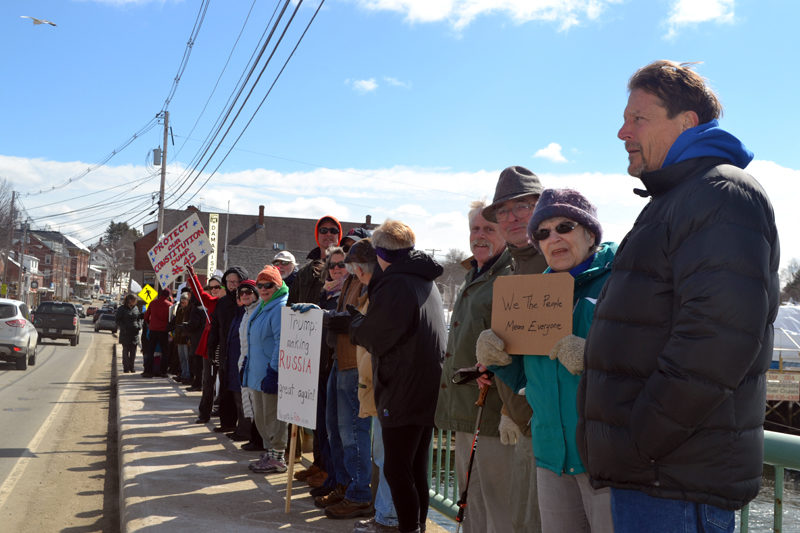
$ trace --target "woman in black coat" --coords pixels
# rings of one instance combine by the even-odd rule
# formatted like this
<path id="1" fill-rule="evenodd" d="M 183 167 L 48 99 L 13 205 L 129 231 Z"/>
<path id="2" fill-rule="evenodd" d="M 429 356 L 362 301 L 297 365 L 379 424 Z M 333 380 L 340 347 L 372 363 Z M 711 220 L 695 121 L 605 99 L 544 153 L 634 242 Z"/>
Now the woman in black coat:
<path id="1" fill-rule="evenodd" d="M 122 346 L 122 351 L 123 373 L 134 373 L 134 363 L 142 322 L 142 316 L 137 306 L 137 296 L 133 294 L 128 294 L 125 298 L 123 305 L 118 308 L 115 315 L 115 320 L 119 330 L 119 342 Z"/>

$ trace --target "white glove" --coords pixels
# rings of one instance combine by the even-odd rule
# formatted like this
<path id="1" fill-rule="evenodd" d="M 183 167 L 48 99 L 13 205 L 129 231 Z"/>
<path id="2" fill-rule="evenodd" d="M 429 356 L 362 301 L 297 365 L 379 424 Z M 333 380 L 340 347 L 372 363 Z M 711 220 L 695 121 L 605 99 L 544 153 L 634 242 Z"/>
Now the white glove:
<path id="1" fill-rule="evenodd" d="M 500 366 L 509 365 L 512 361 L 508 353 L 504 351 L 504 341 L 495 334 L 490 328 L 481 332 L 476 342 L 476 354 L 477 362 L 487 367 L 491 365 Z"/>
<path id="2" fill-rule="evenodd" d="M 521 436 L 522 433 L 518 425 L 508 416 L 504 414 L 501 414 L 501 418 L 498 427 L 501 443 L 505 445 L 515 445 Z"/>
<path id="3" fill-rule="evenodd" d="M 571 334 L 556 342 L 549 356 L 551 360 L 558 359 L 561 363 L 571 374 L 576 375 L 584 371 L 584 359 L 585 339 Z"/>

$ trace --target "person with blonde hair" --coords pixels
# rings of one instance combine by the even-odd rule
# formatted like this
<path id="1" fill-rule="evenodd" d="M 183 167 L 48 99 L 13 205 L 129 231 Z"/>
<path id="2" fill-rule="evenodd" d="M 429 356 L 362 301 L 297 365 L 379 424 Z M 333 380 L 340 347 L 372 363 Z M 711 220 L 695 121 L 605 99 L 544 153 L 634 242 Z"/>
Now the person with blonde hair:
<path id="1" fill-rule="evenodd" d="M 377 412 L 382 429 L 385 454 L 384 469 L 398 516 L 399 530 L 404 533 L 419 531 L 425 528 L 429 498 L 427 468 L 441 368 L 446 346 L 446 331 L 441 297 L 434 281 L 444 270 L 432 257 L 414 248 L 415 236 L 410 227 L 400 221 L 388 220 L 373 232 L 372 240 L 381 272 L 375 275 L 369 285 L 370 308 L 366 316 L 355 311 L 350 328 L 351 341 L 369 350 L 373 358 L 373 382 Z"/>

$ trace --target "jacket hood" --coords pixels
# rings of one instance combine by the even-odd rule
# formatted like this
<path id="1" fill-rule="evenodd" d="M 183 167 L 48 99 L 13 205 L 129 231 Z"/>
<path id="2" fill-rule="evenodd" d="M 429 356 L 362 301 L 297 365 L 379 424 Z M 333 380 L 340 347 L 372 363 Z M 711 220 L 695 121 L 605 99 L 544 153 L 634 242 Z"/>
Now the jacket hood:
<path id="1" fill-rule="evenodd" d="M 315 225 L 315 239 L 319 248 L 320 245 L 318 235 L 319 228 L 320 224 L 324 221 L 329 220 L 335 223 L 339 230 L 337 245 L 341 244 L 342 236 L 342 227 L 339 221 L 334 217 L 329 215 L 325 215 L 318 220 Z"/>
<path id="2" fill-rule="evenodd" d="M 438 277 L 443 273 L 443 267 L 434 259 L 430 255 L 418 250 L 412 250 L 406 257 L 399 261 L 391 264 L 386 273 L 398 273 L 409 274 L 421 277 L 427 280 L 432 281 Z"/>
<path id="3" fill-rule="evenodd" d="M 227 292 L 226 279 L 229 274 L 234 273 L 239 276 L 240 280 L 244 280 L 249 278 L 247 270 L 241 267 L 237 266 L 232 266 L 223 273 L 221 284 L 225 288 L 226 294 Z"/>
<path id="4" fill-rule="evenodd" d="M 719 127 L 718 121 L 715 119 L 708 122 L 686 130 L 677 138 L 668 152 L 661 168 L 692 158 L 707 156 L 721 157 L 729 161 L 734 165 L 743 169 L 753 160 L 754 154 L 746 148 L 740 140 L 731 134 Z"/>

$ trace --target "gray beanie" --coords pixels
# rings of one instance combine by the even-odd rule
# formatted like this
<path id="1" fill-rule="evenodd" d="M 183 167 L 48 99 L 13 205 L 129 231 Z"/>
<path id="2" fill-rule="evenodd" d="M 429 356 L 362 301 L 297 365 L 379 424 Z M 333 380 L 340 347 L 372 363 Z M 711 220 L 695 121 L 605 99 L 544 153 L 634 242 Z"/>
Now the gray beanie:
<path id="1" fill-rule="evenodd" d="M 596 208 L 580 192 L 570 189 L 546 189 L 541 194 L 528 224 L 527 233 L 529 238 L 538 249 L 538 243 L 531 237 L 541 222 L 548 219 L 561 216 L 574 221 L 584 226 L 595 235 L 595 246 L 601 242 L 602 229 L 597 217 Z"/>
<path id="2" fill-rule="evenodd" d="M 500 205 L 506 201 L 533 195 L 540 195 L 544 189 L 538 178 L 533 172 L 526 168 L 521 166 L 511 166 L 502 171 L 498 180 L 492 204 L 484 208 L 481 215 L 487 220 L 491 222 L 497 222 L 495 212 Z"/>

